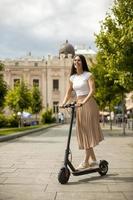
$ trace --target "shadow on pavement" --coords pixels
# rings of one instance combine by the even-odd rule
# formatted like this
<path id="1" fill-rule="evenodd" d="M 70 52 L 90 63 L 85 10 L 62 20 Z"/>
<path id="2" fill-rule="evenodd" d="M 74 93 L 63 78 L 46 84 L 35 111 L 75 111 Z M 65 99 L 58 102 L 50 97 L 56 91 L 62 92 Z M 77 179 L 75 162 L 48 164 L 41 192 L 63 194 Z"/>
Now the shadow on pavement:
<path id="1" fill-rule="evenodd" d="M 101 178 L 101 176 L 97 176 L 83 179 L 73 182 L 69 182 L 69 185 L 73 185 L 77 184 L 88 183 L 88 182 L 90 183 L 94 181 L 98 181 L 100 185 L 99 179 L 100 180 L 105 179 L 109 181 L 114 181 L 115 185 L 116 183 L 129 182 L 133 182 L 133 177 L 116 177 L 120 175 L 117 173 L 113 173 L 115 174 L 107 174 L 106 176 L 102 176 Z"/>

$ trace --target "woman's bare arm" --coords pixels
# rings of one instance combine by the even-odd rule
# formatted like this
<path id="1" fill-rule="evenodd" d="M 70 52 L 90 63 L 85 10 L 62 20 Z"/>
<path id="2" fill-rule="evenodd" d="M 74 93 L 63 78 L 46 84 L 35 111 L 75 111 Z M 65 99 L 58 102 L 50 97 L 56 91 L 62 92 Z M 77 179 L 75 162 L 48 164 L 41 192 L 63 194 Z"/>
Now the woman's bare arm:
<path id="1" fill-rule="evenodd" d="M 65 105 L 69 99 L 70 99 L 73 88 L 72 83 L 73 82 L 69 81 L 69 85 L 65 96 L 63 101 L 63 105 Z"/>

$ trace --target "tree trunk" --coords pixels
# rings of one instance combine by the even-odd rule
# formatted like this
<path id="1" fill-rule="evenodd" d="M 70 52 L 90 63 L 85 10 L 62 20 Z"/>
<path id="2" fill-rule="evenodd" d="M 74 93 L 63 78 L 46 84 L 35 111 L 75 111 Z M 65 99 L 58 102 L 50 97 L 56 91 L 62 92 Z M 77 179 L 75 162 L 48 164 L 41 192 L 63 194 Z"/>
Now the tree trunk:
<path id="1" fill-rule="evenodd" d="M 124 93 L 122 93 L 122 133 L 125 137 L 126 134 L 125 129 L 125 124 L 126 126 L 125 121 L 125 104 Z"/>
<path id="2" fill-rule="evenodd" d="M 102 116 L 102 122 L 104 128 L 105 125 L 105 121 L 104 114 L 104 110 L 101 112 L 103 113 Z"/>
<path id="3" fill-rule="evenodd" d="M 110 130 L 112 130 L 112 119 L 110 106 L 109 104 L 109 108 L 110 120 Z"/>

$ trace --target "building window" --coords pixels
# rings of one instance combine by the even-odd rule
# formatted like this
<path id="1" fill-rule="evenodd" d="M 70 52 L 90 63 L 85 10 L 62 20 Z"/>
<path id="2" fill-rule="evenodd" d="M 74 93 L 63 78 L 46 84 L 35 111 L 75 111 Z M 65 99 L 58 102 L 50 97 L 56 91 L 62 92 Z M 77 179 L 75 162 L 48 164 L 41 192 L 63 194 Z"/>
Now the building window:
<path id="1" fill-rule="evenodd" d="M 36 61 L 34 64 L 35 67 L 38 67 L 38 63 Z"/>
<path id="2" fill-rule="evenodd" d="M 18 66 L 19 64 L 19 62 L 15 62 L 15 66 Z"/>
<path id="3" fill-rule="evenodd" d="M 14 79 L 13 83 L 14 81 L 14 87 L 20 84 L 20 79 L 16 78 L 18 79 Z"/>
<path id="4" fill-rule="evenodd" d="M 59 80 L 55 79 L 57 80 L 53 80 L 53 90 L 59 90 Z"/>
<path id="5" fill-rule="evenodd" d="M 39 87 L 39 79 L 33 79 L 33 86 L 35 86 Z"/>
<path id="6" fill-rule="evenodd" d="M 59 102 L 58 101 L 54 101 L 53 104 L 53 113 L 58 113 L 59 111 Z"/>

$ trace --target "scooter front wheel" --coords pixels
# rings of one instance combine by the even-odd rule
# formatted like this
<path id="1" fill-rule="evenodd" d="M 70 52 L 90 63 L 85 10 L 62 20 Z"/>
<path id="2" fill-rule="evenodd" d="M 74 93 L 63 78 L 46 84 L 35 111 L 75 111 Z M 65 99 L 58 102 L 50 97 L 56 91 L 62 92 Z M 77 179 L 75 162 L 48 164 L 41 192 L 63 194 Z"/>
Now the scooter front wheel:
<path id="1" fill-rule="evenodd" d="M 70 175 L 70 170 L 66 167 L 62 167 L 59 172 L 58 177 L 58 181 L 62 184 L 66 184 L 68 182 Z"/>

